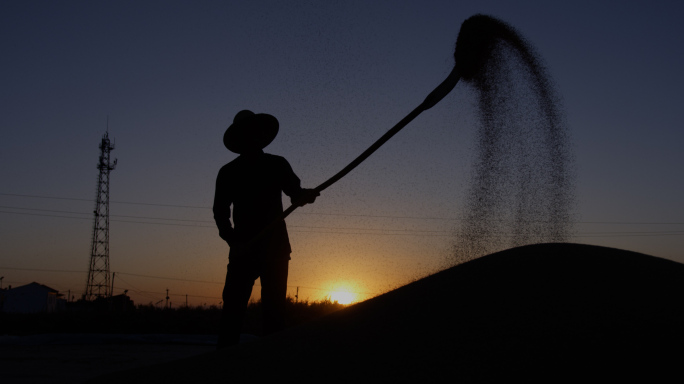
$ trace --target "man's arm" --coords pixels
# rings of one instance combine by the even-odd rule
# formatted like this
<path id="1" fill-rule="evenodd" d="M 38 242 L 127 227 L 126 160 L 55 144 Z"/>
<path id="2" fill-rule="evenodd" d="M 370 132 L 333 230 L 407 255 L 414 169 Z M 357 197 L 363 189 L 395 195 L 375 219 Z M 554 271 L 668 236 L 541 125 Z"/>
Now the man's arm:
<path id="1" fill-rule="evenodd" d="M 222 169 L 217 176 L 213 209 L 214 218 L 219 231 L 219 236 L 231 246 L 234 238 L 234 230 L 230 219 L 231 215 L 231 211 L 232 197 L 229 190 L 227 178 L 223 169 Z"/>
<path id="2" fill-rule="evenodd" d="M 303 206 L 307 204 L 311 204 L 315 202 L 316 197 L 320 196 L 320 193 L 314 189 L 310 189 L 302 188 L 300 194 L 295 198 L 291 198 L 291 204 L 298 206 Z"/>
<path id="3" fill-rule="evenodd" d="M 311 189 L 301 188 L 300 184 L 300 180 L 295 174 L 287 160 L 283 159 L 282 170 L 284 176 L 282 188 L 284 193 L 289 196 L 293 205 L 300 206 L 313 203 L 315 201 L 316 197 L 320 195 L 315 189 Z"/>

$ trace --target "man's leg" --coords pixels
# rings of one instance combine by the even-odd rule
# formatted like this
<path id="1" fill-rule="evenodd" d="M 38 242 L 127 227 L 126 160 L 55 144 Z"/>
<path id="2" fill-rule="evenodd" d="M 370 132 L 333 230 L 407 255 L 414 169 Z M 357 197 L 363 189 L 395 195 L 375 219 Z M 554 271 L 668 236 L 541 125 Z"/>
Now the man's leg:
<path id="1" fill-rule="evenodd" d="M 239 340 L 244 318 L 255 279 L 248 266 L 233 262 L 228 265 L 225 285 L 222 296 L 223 298 L 223 306 L 218 345 L 219 349 L 239 343 Z"/>
<path id="2" fill-rule="evenodd" d="M 262 267 L 261 276 L 261 297 L 263 309 L 264 326 L 264 334 L 268 334 L 280 331 L 284 328 L 284 316 L 286 300 L 287 286 L 288 268 L 289 262 L 288 258 L 282 257 L 274 260 L 270 260 Z"/>

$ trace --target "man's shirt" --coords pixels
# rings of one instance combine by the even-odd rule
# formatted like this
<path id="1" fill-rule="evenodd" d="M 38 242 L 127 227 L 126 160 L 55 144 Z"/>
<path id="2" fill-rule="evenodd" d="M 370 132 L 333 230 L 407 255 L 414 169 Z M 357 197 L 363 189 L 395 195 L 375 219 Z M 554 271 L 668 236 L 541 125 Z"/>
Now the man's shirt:
<path id="1" fill-rule="evenodd" d="M 217 177 L 213 213 L 220 235 L 231 244 L 246 244 L 283 213 L 282 192 L 295 200 L 302 192 L 299 179 L 294 173 L 289 163 L 282 157 L 261 152 L 242 155 L 222 167 Z M 251 250 L 259 252 L 290 254 L 291 250 L 285 222 L 280 221 L 254 245 Z M 233 225 L 231 225 L 231 203 L 233 207 Z"/>

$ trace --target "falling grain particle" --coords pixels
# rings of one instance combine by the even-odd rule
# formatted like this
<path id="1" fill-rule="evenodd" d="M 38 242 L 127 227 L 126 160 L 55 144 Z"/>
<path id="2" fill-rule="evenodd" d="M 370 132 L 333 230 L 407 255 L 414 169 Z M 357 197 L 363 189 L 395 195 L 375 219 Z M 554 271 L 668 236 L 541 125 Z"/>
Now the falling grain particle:
<path id="1" fill-rule="evenodd" d="M 470 18 L 482 28 L 486 28 L 492 38 L 485 57 L 477 63 L 479 68 L 464 80 L 473 87 L 478 98 L 479 118 L 475 159 L 461 227 L 457 232 L 453 263 L 459 263 L 511 247 L 535 243 L 567 241 L 570 236 L 574 195 L 574 177 L 567 129 L 563 116 L 560 101 L 555 94 L 552 82 L 531 46 L 511 27 L 495 19 L 480 15 Z"/>

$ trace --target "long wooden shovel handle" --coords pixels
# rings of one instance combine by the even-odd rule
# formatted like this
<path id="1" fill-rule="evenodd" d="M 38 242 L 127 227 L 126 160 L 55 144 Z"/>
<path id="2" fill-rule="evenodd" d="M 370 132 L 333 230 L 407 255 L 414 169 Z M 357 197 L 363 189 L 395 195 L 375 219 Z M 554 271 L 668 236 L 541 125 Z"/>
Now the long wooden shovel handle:
<path id="1" fill-rule="evenodd" d="M 398 132 L 425 110 L 429 109 L 435 105 L 445 97 L 455 86 L 460 78 L 455 67 L 447 78 L 428 95 L 424 101 L 381 137 L 360 155 L 344 168 L 336 174 L 315 188 L 315 191 L 320 192 L 324 190 L 339 180 L 360 164 Z M 277 218 L 256 236 L 249 244 L 250 245 L 257 241 L 276 223 L 283 220 L 296 209 L 300 205 L 292 204 Z"/>

